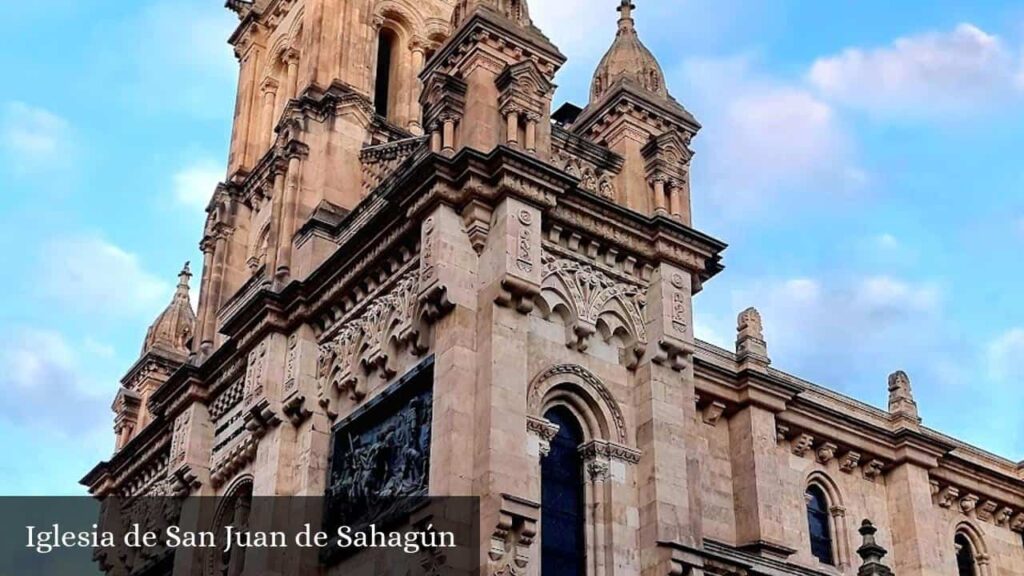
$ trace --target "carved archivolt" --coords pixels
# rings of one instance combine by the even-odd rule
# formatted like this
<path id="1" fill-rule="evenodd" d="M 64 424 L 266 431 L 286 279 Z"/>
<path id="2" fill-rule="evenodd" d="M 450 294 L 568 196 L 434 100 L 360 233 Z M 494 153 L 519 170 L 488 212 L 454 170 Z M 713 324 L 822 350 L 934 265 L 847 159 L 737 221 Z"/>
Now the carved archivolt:
<path id="1" fill-rule="evenodd" d="M 621 408 L 610 391 L 599 378 L 580 365 L 561 364 L 548 368 L 535 377 L 529 385 L 528 396 L 530 414 L 540 417 L 549 402 L 554 400 L 558 393 L 564 391 L 578 401 L 574 403 L 582 412 L 592 436 L 625 444 L 627 439 L 626 424 Z M 579 401 L 585 404 L 580 407 Z"/>
<path id="2" fill-rule="evenodd" d="M 379 369 L 382 378 L 388 379 L 396 374 L 395 353 L 408 345 L 417 356 L 427 349 L 420 340 L 421 333 L 418 317 L 418 279 L 415 272 L 410 272 L 396 284 L 391 292 L 371 302 L 359 316 L 346 322 L 344 328 L 331 339 L 321 345 L 318 364 L 318 375 L 322 390 L 328 398 L 330 390 L 348 391 L 352 400 L 361 401 L 367 393 L 366 376 Z"/>
<path id="3" fill-rule="evenodd" d="M 615 279 L 595 267 L 572 260 L 545 253 L 543 258 L 544 270 L 542 293 L 547 312 L 561 315 L 567 326 L 567 345 L 581 351 L 586 349 L 588 340 L 600 329 L 603 337 L 607 340 L 616 335 L 621 337 L 626 345 L 635 348 L 647 341 L 645 318 L 646 295 L 641 287 Z"/>

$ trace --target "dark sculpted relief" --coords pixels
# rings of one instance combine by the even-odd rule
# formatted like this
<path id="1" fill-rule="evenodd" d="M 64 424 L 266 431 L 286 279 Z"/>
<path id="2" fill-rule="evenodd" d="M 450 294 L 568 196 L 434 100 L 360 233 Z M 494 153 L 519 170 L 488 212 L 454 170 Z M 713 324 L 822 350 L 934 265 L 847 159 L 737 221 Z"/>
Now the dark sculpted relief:
<path id="1" fill-rule="evenodd" d="M 328 528 L 332 529 L 340 525 L 358 525 L 381 520 L 403 512 L 411 497 L 426 496 L 428 486 L 432 410 L 432 371 L 430 365 L 416 371 L 335 427 L 334 432 L 328 494 Z"/>

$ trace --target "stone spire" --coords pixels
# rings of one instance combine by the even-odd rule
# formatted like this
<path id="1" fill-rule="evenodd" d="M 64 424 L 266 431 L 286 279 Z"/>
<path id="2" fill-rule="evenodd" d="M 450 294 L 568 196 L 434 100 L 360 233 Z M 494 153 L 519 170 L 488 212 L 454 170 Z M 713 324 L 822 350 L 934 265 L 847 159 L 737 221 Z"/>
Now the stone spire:
<path id="1" fill-rule="evenodd" d="M 893 576 L 892 570 L 880 562 L 889 553 L 886 549 L 877 544 L 875 537 L 877 530 L 869 520 L 864 520 L 862 526 L 859 531 L 863 538 L 863 545 L 857 550 L 857 554 L 861 557 L 863 561 L 862 565 L 858 571 L 858 576 Z"/>
<path id="2" fill-rule="evenodd" d="M 902 371 L 897 371 L 889 376 L 888 384 L 889 398 L 889 412 L 894 415 L 906 418 L 912 420 L 919 420 L 918 408 L 913 396 L 910 379 L 906 372 Z"/>
<path id="3" fill-rule="evenodd" d="M 147 333 L 142 352 L 144 354 L 157 350 L 183 356 L 189 355 L 189 342 L 194 332 L 196 317 L 191 305 L 189 293 L 189 282 L 192 275 L 187 261 L 178 277 L 179 281 L 174 295 L 168 307 L 161 313 L 150 327 Z"/>
<path id="4" fill-rule="evenodd" d="M 633 12 L 636 7 L 631 0 L 622 0 L 618 10 L 620 14 L 616 38 L 609 50 L 601 61 L 593 77 L 591 93 L 591 103 L 597 101 L 617 83 L 625 83 L 662 98 L 669 97 L 663 72 L 657 60 L 640 40 L 635 27 Z"/>

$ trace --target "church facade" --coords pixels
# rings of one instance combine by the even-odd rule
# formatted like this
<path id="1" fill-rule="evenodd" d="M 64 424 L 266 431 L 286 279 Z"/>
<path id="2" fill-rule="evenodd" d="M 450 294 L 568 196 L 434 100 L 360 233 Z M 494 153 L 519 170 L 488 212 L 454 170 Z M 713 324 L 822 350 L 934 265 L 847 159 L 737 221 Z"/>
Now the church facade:
<path id="1" fill-rule="evenodd" d="M 528 0 L 227 0 L 241 22 L 230 40 L 241 65 L 227 177 L 213 192 L 205 228 L 198 312 L 188 302 L 190 270 L 183 270 L 174 300 L 149 330 L 140 359 L 124 377 L 114 403 L 117 450 L 82 480 L 96 498 L 129 502 L 145 497 L 220 496 L 227 504 L 215 522 L 246 524 L 246 501 L 259 496 L 324 496 L 348 512 L 372 506 L 375 494 L 479 497 L 480 568 L 484 574 L 612 576 L 838 574 L 1024 576 L 1024 467 L 923 426 L 907 373 L 895 372 L 888 381 L 889 409 L 880 410 L 772 368 L 760 315 L 752 308 L 738 315 L 735 350 L 724 350 L 694 338 L 692 300 L 723 268 L 724 243 L 695 229 L 691 211 L 690 161 L 700 124 L 669 92 L 661 67 L 635 32 L 633 3 L 622 0 L 613 44 L 595 72 L 587 106 L 552 108 L 555 74 L 567 59 L 531 21 Z M 212 559 L 199 552 L 150 553 L 100 557 L 108 574 L 238 575 L 299 572 L 286 566 L 263 570 L 259 553 Z M 390 453 L 386 474 L 372 463 Z"/>

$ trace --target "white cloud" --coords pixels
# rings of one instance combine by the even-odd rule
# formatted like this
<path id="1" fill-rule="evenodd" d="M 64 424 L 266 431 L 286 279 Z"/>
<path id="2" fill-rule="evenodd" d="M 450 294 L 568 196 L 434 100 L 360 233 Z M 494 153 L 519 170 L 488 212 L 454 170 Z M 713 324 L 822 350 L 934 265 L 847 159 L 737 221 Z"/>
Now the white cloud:
<path id="1" fill-rule="evenodd" d="M 3 106 L 2 123 L 0 136 L 4 150 L 14 164 L 13 168 L 20 172 L 31 172 L 64 164 L 67 160 L 66 154 L 70 144 L 70 125 L 66 120 L 47 110 L 20 102 L 10 102 Z"/>
<path id="2" fill-rule="evenodd" d="M 696 94 L 686 104 L 698 113 L 705 126 L 696 145 L 699 153 L 695 161 L 695 178 L 713 203 L 713 209 L 727 218 L 747 219 L 761 216 L 786 200 L 793 204 L 800 200 L 837 199 L 861 189 L 869 178 L 857 165 L 853 142 L 834 109 L 807 89 L 755 74 L 750 57 L 741 56 L 727 59 L 692 59 L 685 64 L 680 83 L 693 87 Z"/>
<path id="3" fill-rule="evenodd" d="M 990 377 L 997 381 L 1008 383 L 1015 380 L 1017 384 L 1024 382 L 1024 364 L 1021 359 L 1024 358 L 1024 328 L 1016 328 L 1008 331 L 998 337 L 989 344 L 987 351 L 988 370 Z"/>
<path id="4" fill-rule="evenodd" d="M 883 251 L 892 251 L 900 249 L 902 245 L 898 239 L 893 235 L 889 233 L 883 233 L 876 236 L 873 240 L 873 244 L 879 249 Z"/>
<path id="5" fill-rule="evenodd" d="M 115 40 L 103 48 L 112 52 L 109 57 L 113 62 L 124 63 L 123 47 L 130 44 L 135 67 L 127 72 L 115 69 L 113 81 L 126 82 L 127 90 L 123 93 L 136 105 L 142 105 L 161 112 L 168 109 L 185 112 L 196 118 L 220 119 L 230 111 L 239 66 L 227 41 L 238 22 L 229 11 L 222 8 L 224 3 L 211 3 L 200 0 L 159 0 L 141 7 L 141 11 L 119 24 L 103 37 Z"/>
<path id="6" fill-rule="evenodd" d="M 613 40 L 616 20 L 613 1 L 596 2 L 592 0 L 561 0 L 557 2 L 547 1 L 531 3 L 530 10 L 533 21 L 562 51 L 575 57 L 593 54 L 597 51 L 607 49 Z"/>
<path id="7" fill-rule="evenodd" d="M 201 212 L 206 209 L 216 187 L 224 177 L 224 169 L 215 162 L 208 160 L 201 160 L 182 169 L 174 175 L 174 194 L 176 201 L 186 206 L 197 210 Z"/>
<path id="8" fill-rule="evenodd" d="M 844 279 L 826 279 L 810 277 L 751 280 L 732 293 L 732 308 L 737 311 L 753 305 L 762 312 L 771 355 L 781 368 L 828 386 L 847 389 L 862 378 L 882 378 L 889 372 L 928 357 L 935 357 L 939 344 L 935 339 L 942 316 L 942 291 L 935 283 L 917 282 L 886 276 L 864 276 Z"/>
<path id="9" fill-rule="evenodd" d="M 9 392 L 0 396 L 0 418 L 18 426 L 41 427 L 48 431 L 79 437 L 110 421 L 109 405 L 116 390 L 116 381 L 109 382 L 88 375 L 78 350 L 58 332 L 41 329 L 18 327 L 3 336 L 0 351 L 0 385 Z M 99 363 L 90 355 L 88 370 L 95 370 Z M 87 351 L 89 346 L 84 344 L 83 349 Z"/>
<path id="10" fill-rule="evenodd" d="M 97 236 L 87 236 L 61 238 L 44 246 L 41 256 L 40 286 L 45 296 L 70 309 L 87 313 L 94 317 L 113 316 L 154 316 L 169 300 L 173 285 L 145 271 L 136 256 Z"/>
<path id="11" fill-rule="evenodd" d="M 999 37 L 990 34 L 971 24 L 965 23 L 948 32 L 934 32 L 896 39 L 890 46 L 875 48 L 850 48 L 837 55 L 818 59 L 808 72 L 808 81 L 826 97 L 850 106 L 875 112 L 917 116 L 971 111 L 1018 94 L 1021 87 L 1021 68 L 1017 58 Z"/>

